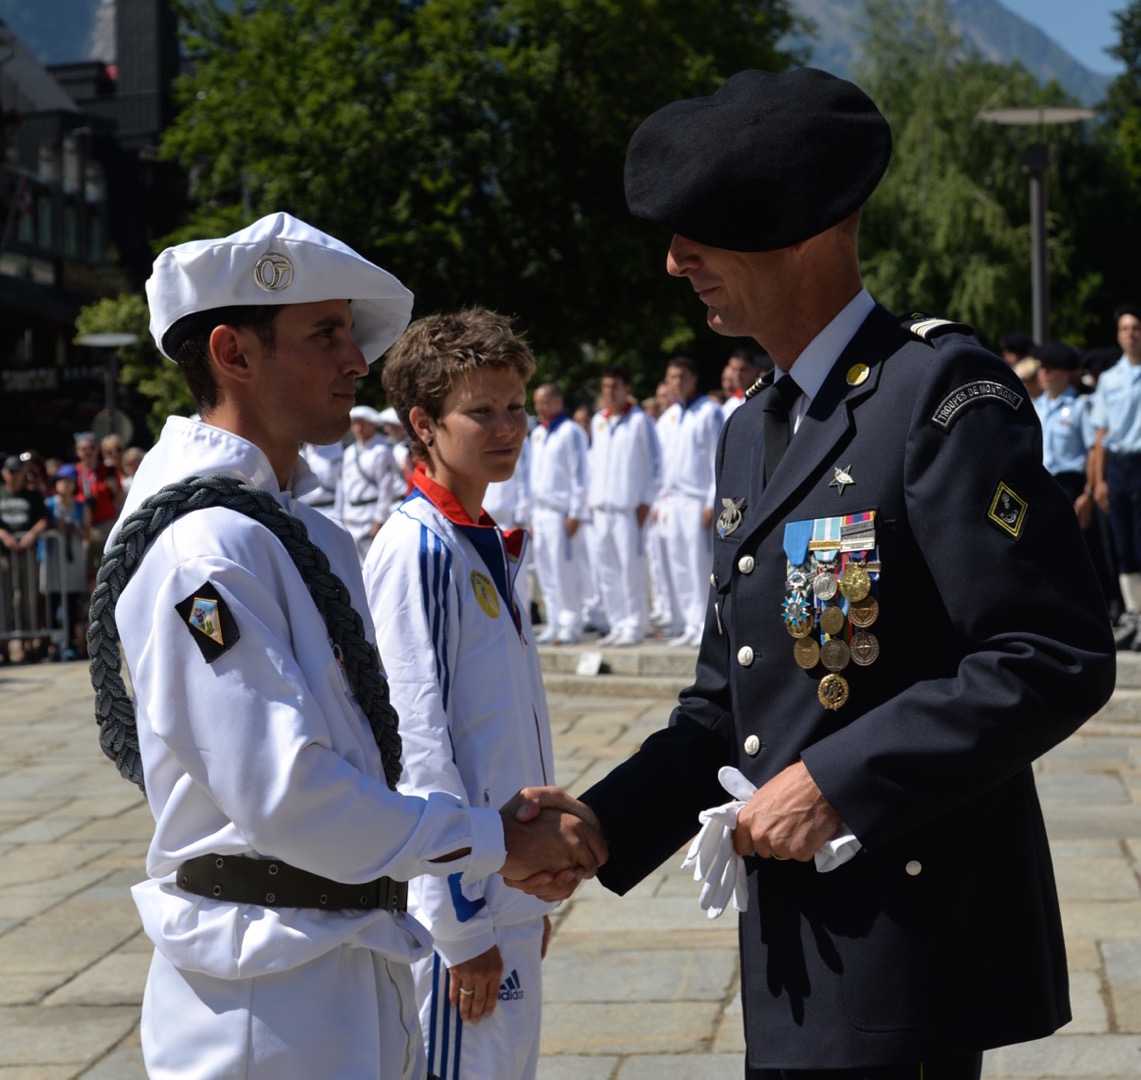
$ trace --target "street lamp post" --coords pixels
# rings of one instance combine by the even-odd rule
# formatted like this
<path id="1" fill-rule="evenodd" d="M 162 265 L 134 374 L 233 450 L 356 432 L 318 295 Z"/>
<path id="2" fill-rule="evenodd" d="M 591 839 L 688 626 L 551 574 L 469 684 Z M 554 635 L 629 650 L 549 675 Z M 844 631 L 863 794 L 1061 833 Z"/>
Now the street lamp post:
<path id="1" fill-rule="evenodd" d="M 119 372 L 119 349 L 135 345 L 139 340 L 138 335 L 130 332 L 106 332 L 83 335 L 76 339 L 76 344 L 106 351 L 107 355 L 104 369 L 104 407 L 107 418 L 108 433 L 116 429 L 117 391 Z"/>
<path id="2" fill-rule="evenodd" d="M 1029 177 L 1031 257 L 1032 337 L 1040 344 L 1049 339 L 1049 292 L 1047 259 L 1046 188 L 1046 172 L 1052 162 L 1050 148 L 1045 139 L 1045 126 L 1073 123 L 1092 118 L 1095 114 L 1090 109 L 1034 106 L 1027 107 L 984 110 L 977 115 L 980 120 L 1005 126 L 1038 127 L 1037 138 L 1024 149 L 1022 167 Z"/>

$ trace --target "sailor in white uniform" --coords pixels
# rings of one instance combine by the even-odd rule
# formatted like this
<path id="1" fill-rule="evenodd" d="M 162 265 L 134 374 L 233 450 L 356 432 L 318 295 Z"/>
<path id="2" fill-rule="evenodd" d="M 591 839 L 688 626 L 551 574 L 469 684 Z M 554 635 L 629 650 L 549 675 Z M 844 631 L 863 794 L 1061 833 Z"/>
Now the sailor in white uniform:
<path id="1" fill-rule="evenodd" d="M 576 644 L 582 632 L 586 563 L 582 526 L 587 516 L 587 489 L 588 445 L 585 431 L 565 412 L 562 391 L 550 382 L 535 389 L 532 399 L 540 422 L 530 435 L 532 453 L 530 475 L 535 566 L 546 617 L 546 627 L 538 639 L 541 643 Z"/>
<path id="2" fill-rule="evenodd" d="M 589 500 L 592 522 L 593 564 L 610 632 L 600 643 L 621 646 L 636 645 L 645 637 L 648 615 L 645 525 L 661 481 L 661 454 L 654 423 L 630 396 L 630 378 L 624 368 L 610 367 L 601 372 L 600 395 L 606 405 L 593 416 L 589 464 Z"/>
<path id="3" fill-rule="evenodd" d="M 336 509 L 338 516 L 353 537 L 361 562 L 401 494 L 402 476 L 386 439 L 380 432 L 381 413 L 368 405 L 356 405 L 350 412 L 353 440 L 345 449 Z"/>
<path id="4" fill-rule="evenodd" d="M 673 357 L 667 365 L 666 380 L 677 400 L 661 416 L 657 426 L 663 453 L 662 497 L 659 502 L 659 519 L 665 551 L 665 572 L 673 609 L 684 625 L 681 633 L 670 644 L 695 647 L 700 643 L 705 617 L 706 600 L 713 558 L 713 508 L 715 485 L 714 469 L 717 444 L 724 419 L 720 406 L 709 397 L 697 393 L 698 377 L 695 365 L 686 357 Z"/>

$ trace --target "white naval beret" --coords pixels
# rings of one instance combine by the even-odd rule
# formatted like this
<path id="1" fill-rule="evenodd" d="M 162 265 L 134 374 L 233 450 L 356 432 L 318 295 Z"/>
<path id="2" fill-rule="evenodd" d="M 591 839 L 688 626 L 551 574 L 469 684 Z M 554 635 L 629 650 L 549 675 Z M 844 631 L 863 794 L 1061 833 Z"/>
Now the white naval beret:
<path id="1" fill-rule="evenodd" d="M 351 420 L 363 420 L 379 428 L 383 423 L 382 414 L 375 409 L 367 405 L 357 405 L 352 408 L 349 414 Z"/>
<path id="2" fill-rule="evenodd" d="M 213 309 L 252 305 L 284 305 L 339 299 L 351 301 L 354 320 L 353 336 L 370 365 L 402 334 L 410 319 L 413 295 L 395 276 L 367 260 L 341 242 L 284 212 L 264 217 L 228 237 L 184 243 L 165 249 L 156 259 L 145 289 L 151 315 L 150 331 L 161 352 L 170 358 L 177 344 L 163 343 L 169 332 L 184 317 Z"/>
<path id="3" fill-rule="evenodd" d="M 397 413 L 394 407 L 389 406 L 379 413 L 379 422 L 383 425 L 395 425 L 399 426 L 401 422 Z"/>

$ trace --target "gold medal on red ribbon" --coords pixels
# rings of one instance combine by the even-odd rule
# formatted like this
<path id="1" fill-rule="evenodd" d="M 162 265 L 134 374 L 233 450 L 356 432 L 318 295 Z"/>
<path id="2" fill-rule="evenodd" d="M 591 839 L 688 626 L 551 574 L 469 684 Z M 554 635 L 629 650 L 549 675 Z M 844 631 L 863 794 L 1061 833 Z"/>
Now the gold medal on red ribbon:
<path id="1" fill-rule="evenodd" d="M 839 587 L 842 595 L 852 602 L 857 602 L 866 598 L 871 590 L 871 579 L 867 571 L 861 564 L 853 562 L 846 566 L 839 580 Z"/>

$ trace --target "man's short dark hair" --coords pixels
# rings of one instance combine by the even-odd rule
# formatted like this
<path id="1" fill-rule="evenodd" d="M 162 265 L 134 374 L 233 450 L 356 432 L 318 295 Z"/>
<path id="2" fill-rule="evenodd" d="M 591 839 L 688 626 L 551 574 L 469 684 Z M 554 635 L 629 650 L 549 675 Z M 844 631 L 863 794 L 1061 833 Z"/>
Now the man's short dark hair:
<path id="1" fill-rule="evenodd" d="M 620 380 L 628 386 L 631 386 L 631 378 L 629 370 L 622 365 L 612 364 L 604 367 L 600 374 L 600 379 L 611 378 Z"/>
<path id="2" fill-rule="evenodd" d="M 680 355 L 671 357 L 667 362 L 666 369 L 673 367 L 679 367 L 687 371 L 697 378 L 699 374 L 696 362 L 689 357 Z"/>
<path id="3" fill-rule="evenodd" d="M 217 405 L 218 387 L 210 365 L 209 338 L 215 327 L 222 325 L 253 331 L 268 355 L 272 355 L 275 347 L 275 319 L 282 305 L 250 305 L 218 308 L 190 314 L 175 322 L 163 337 L 163 351 L 173 359 L 182 372 L 200 412 L 213 409 Z"/>
<path id="4" fill-rule="evenodd" d="M 1130 303 L 1121 303 L 1115 309 L 1113 315 L 1115 325 L 1123 316 L 1128 315 L 1141 319 L 1141 305 Z"/>

